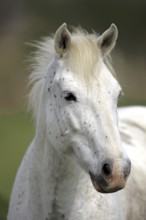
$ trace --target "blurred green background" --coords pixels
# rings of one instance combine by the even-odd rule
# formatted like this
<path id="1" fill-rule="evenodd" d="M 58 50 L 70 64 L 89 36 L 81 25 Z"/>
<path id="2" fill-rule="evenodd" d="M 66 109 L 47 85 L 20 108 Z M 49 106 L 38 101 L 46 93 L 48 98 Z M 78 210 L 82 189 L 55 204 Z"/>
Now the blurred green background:
<path id="1" fill-rule="evenodd" d="M 125 95 L 121 100 L 120 105 L 133 105 L 146 104 L 146 27 L 146 0 L 111 0 L 109 1 L 103 0 L 18 0 L 0 0 L 0 220 L 5 220 L 8 206 L 9 198 L 16 172 L 24 154 L 26 149 L 33 138 L 34 130 L 34 125 L 30 114 L 26 113 L 26 96 L 28 92 L 27 85 L 29 70 L 27 60 L 33 49 L 24 43 L 42 39 L 41 37 L 48 35 L 55 31 L 64 21 L 69 25 L 77 26 L 81 26 L 89 31 L 95 30 L 97 32 L 101 33 L 109 27 L 111 23 L 115 23 L 118 27 L 119 31 L 119 36 L 116 48 L 113 53 L 113 64 L 116 70 L 120 82 L 123 88 Z"/>

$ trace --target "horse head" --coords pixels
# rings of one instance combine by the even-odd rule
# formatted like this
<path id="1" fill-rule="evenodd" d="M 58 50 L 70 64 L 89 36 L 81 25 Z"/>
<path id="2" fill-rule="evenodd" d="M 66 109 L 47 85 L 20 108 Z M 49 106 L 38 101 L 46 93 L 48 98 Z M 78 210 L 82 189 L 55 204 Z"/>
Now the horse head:
<path id="1" fill-rule="evenodd" d="M 66 24 L 62 24 L 56 32 L 54 40 L 54 57 L 48 68 L 45 78 L 45 100 L 44 98 L 46 130 L 49 142 L 53 145 L 56 150 L 71 157 L 78 162 L 81 167 L 89 174 L 96 190 L 100 192 L 107 193 L 113 192 L 122 189 L 125 185 L 130 172 L 130 161 L 127 156 L 122 147 L 119 133 L 118 124 L 117 107 L 118 99 L 122 91 L 121 87 L 113 73 L 108 57 L 115 45 L 118 34 L 117 27 L 113 24 L 103 34 L 99 36 L 95 34 L 89 34 L 81 30 L 76 30 L 71 34 L 67 28 Z"/>

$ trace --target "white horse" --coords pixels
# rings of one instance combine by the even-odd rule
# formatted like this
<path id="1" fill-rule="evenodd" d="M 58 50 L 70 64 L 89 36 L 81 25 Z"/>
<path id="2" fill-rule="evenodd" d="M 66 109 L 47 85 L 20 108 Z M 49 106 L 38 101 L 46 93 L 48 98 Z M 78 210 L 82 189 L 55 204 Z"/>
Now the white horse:
<path id="1" fill-rule="evenodd" d="M 141 107 L 124 109 L 119 110 L 120 121 L 118 125 L 117 103 L 119 95 L 122 93 L 121 87 L 113 74 L 113 70 L 107 57 L 115 45 L 118 33 L 116 26 L 112 24 L 109 29 L 99 36 L 80 30 L 76 30 L 71 34 L 68 30 L 66 24 L 62 24 L 56 32 L 54 39 L 48 38 L 38 45 L 38 50 L 36 54 L 34 69 L 30 81 L 34 83 L 30 96 L 30 104 L 34 111 L 34 115 L 36 120 L 36 131 L 35 136 L 24 158 L 17 174 L 11 197 L 8 216 L 8 220 L 110 220 L 130 220 L 145 219 L 146 211 L 145 205 L 146 195 L 145 185 L 146 175 L 144 161 L 146 165 L 146 159 L 144 146 L 146 143 L 146 109 Z M 131 165 L 130 158 L 132 162 L 132 171 L 125 190 L 117 191 L 125 187 L 126 182 L 130 172 Z M 119 128 L 121 132 L 122 141 L 121 143 Z"/>

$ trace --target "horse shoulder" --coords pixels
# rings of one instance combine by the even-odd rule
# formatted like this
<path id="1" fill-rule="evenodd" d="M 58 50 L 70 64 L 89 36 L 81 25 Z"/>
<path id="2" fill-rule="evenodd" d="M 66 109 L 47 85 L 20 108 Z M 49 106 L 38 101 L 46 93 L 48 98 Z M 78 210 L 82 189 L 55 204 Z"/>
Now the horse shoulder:
<path id="1" fill-rule="evenodd" d="M 9 207 L 8 220 L 18 220 L 21 218 L 22 220 L 25 219 L 27 219 L 25 212 L 26 209 L 27 211 L 27 205 L 26 201 L 28 197 L 28 188 L 27 186 L 28 184 L 26 180 L 28 179 L 29 172 L 29 168 L 31 157 L 31 155 L 33 144 L 31 144 L 26 153 L 22 161 L 16 176 L 14 184 Z M 24 214 L 22 219 L 22 214 L 19 214 L 23 212 Z M 24 208 L 21 208 L 22 207 Z"/>
<path id="2" fill-rule="evenodd" d="M 49 182 L 49 169 L 48 164 L 45 160 L 43 152 L 43 146 L 36 145 L 34 140 L 29 147 L 24 157 L 17 173 L 12 193 L 10 203 L 8 216 L 8 220 L 25 220 L 30 219 L 34 220 L 41 219 L 43 215 L 43 217 L 47 219 L 52 213 L 52 203 L 54 191 L 54 185 L 51 178 Z"/>

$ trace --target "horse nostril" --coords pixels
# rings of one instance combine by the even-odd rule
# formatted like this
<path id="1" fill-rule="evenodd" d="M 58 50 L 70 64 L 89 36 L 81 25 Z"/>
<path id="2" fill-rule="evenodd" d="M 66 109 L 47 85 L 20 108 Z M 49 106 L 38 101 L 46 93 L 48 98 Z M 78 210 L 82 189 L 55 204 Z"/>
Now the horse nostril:
<path id="1" fill-rule="evenodd" d="M 112 169 L 110 165 L 111 164 L 105 163 L 102 168 L 103 174 L 107 176 L 111 175 L 112 173 Z"/>

